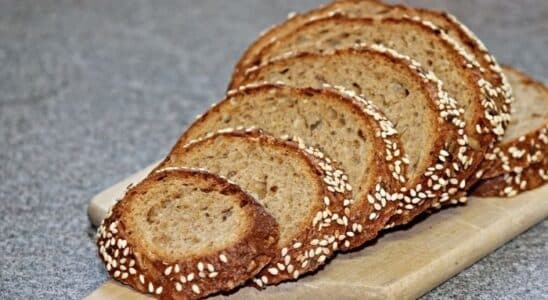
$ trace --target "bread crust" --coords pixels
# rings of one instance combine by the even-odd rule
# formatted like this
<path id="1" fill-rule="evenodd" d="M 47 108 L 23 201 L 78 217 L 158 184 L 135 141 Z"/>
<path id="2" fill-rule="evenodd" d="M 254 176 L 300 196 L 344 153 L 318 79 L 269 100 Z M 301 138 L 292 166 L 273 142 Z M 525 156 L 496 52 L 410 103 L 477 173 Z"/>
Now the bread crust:
<path id="1" fill-rule="evenodd" d="M 174 148 L 182 147 L 204 131 L 199 129 L 207 120 L 229 110 L 232 105 L 232 101 L 241 97 L 265 94 L 274 92 L 299 96 L 310 95 L 330 101 L 339 106 L 341 102 L 351 107 L 351 110 L 361 115 L 369 127 L 362 130 L 373 130 L 372 139 L 367 142 L 374 144 L 373 149 L 382 149 L 373 152 L 368 156 L 371 176 L 367 177 L 367 183 L 363 185 L 370 188 L 365 194 L 370 195 L 372 199 L 361 199 L 350 206 L 349 220 L 350 228 L 347 232 L 347 241 L 338 247 L 343 251 L 351 250 L 374 238 L 380 230 L 384 227 L 395 212 L 397 204 L 396 200 L 391 198 L 391 194 L 398 191 L 407 180 L 405 177 L 407 165 L 403 148 L 399 139 L 399 135 L 390 121 L 382 114 L 378 108 L 369 101 L 355 95 L 344 95 L 340 89 L 335 87 L 319 89 L 309 88 L 296 88 L 281 84 L 259 84 L 245 87 L 229 92 L 227 96 L 198 118 L 180 138 Z M 285 140 L 292 140 L 307 147 L 306 142 L 297 136 L 279 137 Z M 330 157 L 336 161 L 337 157 Z M 266 132 L 269 128 L 263 128 Z"/>
<path id="2" fill-rule="evenodd" d="M 529 167 L 533 168 L 541 166 L 548 152 L 548 121 L 545 124 L 534 130 L 529 132 L 525 132 L 520 136 L 512 140 L 501 144 L 495 148 L 491 154 L 486 156 L 486 160 L 492 163 L 480 170 L 484 170 L 480 173 L 482 179 L 487 179 L 497 177 L 512 172 L 516 174 Z M 522 72 L 509 66 L 504 66 L 504 71 L 519 79 L 519 84 L 526 88 L 528 87 L 537 89 L 542 93 L 548 104 L 548 87 L 541 82 L 534 79 Z M 525 101 L 518 97 L 517 101 Z"/>
<path id="3" fill-rule="evenodd" d="M 248 194 L 239 187 L 218 176 L 200 170 L 180 168 L 176 170 L 169 170 L 152 173 L 142 182 L 130 189 L 122 199 L 111 210 L 98 229 L 97 242 L 100 257 L 107 267 L 108 272 L 115 280 L 128 285 L 141 292 L 150 294 L 163 299 L 196 299 L 221 291 L 228 291 L 241 284 L 256 274 L 270 261 L 273 254 L 272 246 L 277 243 L 279 236 L 279 228 L 274 218 Z M 146 249 L 129 234 L 133 229 L 126 226 L 125 214 L 130 213 L 126 208 L 136 195 L 144 192 L 152 185 L 160 183 L 166 177 L 197 180 L 204 180 L 211 183 L 211 188 L 226 194 L 234 195 L 239 200 L 238 204 L 246 213 L 250 225 L 247 231 L 227 248 L 222 250 L 186 258 L 180 261 L 174 258 L 160 257 Z"/>
<path id="4" fill-rule="evenodd" d="M 456 192 L 463 180 L 468 176 L 468 172 L 463 172 L 468 163 L 470 155 L 475 155 L 470 151 L 463 129 L 464 124 L 460 111 L 452 99 L 443 91 L 440 81 L 431 73 L 423 71 L 419 64 L 387 48 L 379 46 L 361 46 L 353 48 L 336 49 L 324 54 L 307 52 L 302 52 L 270 61 L 258 68 L 247 72 L 244 84 L 254 83 L 264 70 L 280 68 L 295 65 L 294 63 L 304 59 L 323 59 L 332 56 L 358 55 L 368 59 L 383 59 L 400 66 L 402 70 L 409 73 L 409 79 L 414 81 L 422 88 L 429 99 L 429 109 L 438 115 L 436 126 L 438 130 L 429 158 L 424 167 L 425 174 L 419 178 L 414 178 L 408 182 L 407 188 L 400 191 L 396 196 L 400 201 L 397 213 L 388 224 L 389 227 L 406 223 L 418 215 L 427 210 L 428 207 L 437 203 L 457 203 L 466 199 Z M 423 199 L 418 196 L 428 195 Z"/>
<path id="5" fill-rule="evenodd" d="M 311 225 L 301 229 L 288 245 L 278 245 L 273 247 L 275 252 L 269 264 L 263 268 L 253 280 L 254 284 L 259 287 L 284 281 L 296 279 L 303 274 L 314 271 L 327 262 L 347 239 L 348 218 L 346 214 L 350 211 L 347 204 L 350 197 L 351 188 L 344 178 L 344 173 L 322 153 L 315 149 L 305 148 L 301 145 L 294 142 L 277 139 L 256 128 L 240 129 L 226 128 L 213 133 L 206 134 L 204 137 L 189 141 L 186 145 L 174 147 L 169 155 L 160 165 L 158 169 L 175 166 L 171 160 L 176 157 L 184 157 L 186 153 L 197 147 L 206 147 L 218 138 L 239 138 L 241 143 L 248 142 L 283 150 L 288 155 L 293 155 L 300 158 L 314 176 L 313 179 L 320 188 L 320 193 L 316 202 L 321 203 L 319 209 L 312 211 L 308 216 L 304 216 L 305 222 Z"/>

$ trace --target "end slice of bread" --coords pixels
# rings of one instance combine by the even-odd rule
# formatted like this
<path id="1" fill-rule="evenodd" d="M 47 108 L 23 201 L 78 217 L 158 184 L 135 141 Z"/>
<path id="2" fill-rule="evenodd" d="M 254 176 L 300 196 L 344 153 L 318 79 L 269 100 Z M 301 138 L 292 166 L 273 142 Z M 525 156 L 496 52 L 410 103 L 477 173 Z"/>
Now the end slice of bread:
<path id="1" fill-rule="evenodd" d="M 548 153 L 548 87 L 542 83 L 515 69 L 510 67 L 504 67 L 504 71 L 512 86 L 516 100 L 513 106 L 513 118 L 505 136 L 504 136 L 500 145 L 494 149 L 493 153 L 485 158 L 493 163 L 486 170 L 485 168 L 481 177 L 485 179 L 496 177 L 509 172 L 519 173 L 530 165 L 534 164 L 539 165 Z"/>
<path id="2" fill-rule="evenodd" d="M 185 145 L 177 145 L 158 169 L 183 166 L 205 168 L 211 172 L 222 175 L 235 182 L 256 197 L 259 202 L 274 216 L 280 227 L 280 240 L 274 248 L 275 254 L 272 260 L 259 274 L 253 282 L 259 287 L 297 278 L 301 275 L 315 270 L 326 262 L 333 255 L 340 245 L 346 242 L 348 222 L 346 214 L 349 210 L 347 204 L 350 200 L 352 188 L 347 181 L 347 175 L 336 166 L 321 151 L 291 142 L 280 140 L 254 129 L 239 130 L 227 128 L 191 141 Z"/>
<path id="3" fill-rule="evenodd" d="M 487 156 L 488 160 L 492 161 L 492 167 L 476 175 L 482 178 L 473 189 L 472 194 L 478 196 L 495 196 L 512 197 L 522 192 L 536 188 L 545 184 L 548 180 L 548 87 L 541 82 L 535 80 L 522 72 L 510 67 L 504 67 L 504 71 L 510 82 L 514 91 L 516 100 L 513 106 L 514 116 L 501 145 L 497 147 L 492 155 Z"/>
<path id="4" fill-rule="evenodd" d="M 218 176 L 198 170 L 178 169 L 156 172 L 128 191 L 122 200 L 116 204 L 98 229 L 97 243 L 99 254 L 109 273 L 115 280 L 131 286 L 139 291 L 168 299 L 198 299 L 215 292 L 231 290 L 258 273 L 274 256 L 273 249 L 279 238 L 279 228 L 273 217 L 248 194 L 239 187 Z"/>
<path id="5" fill-rule="evenodd" d="M 256 126 L 281 139 L 297 137 L 302 143 L 319 149 L 329 157 L 335 160 L 348 175 L 348 181 L 353 188 L 352 193 L 353 204 L 350 208 L 349 216 L 348 247 L 345 243 L 339 246 L 343 250 L 360 246 L 365 242 L 375 237 L 393 215 L 397 206 L 396 199 L 392 199 L 391 194 L 399 191 L 406 183 L 406 174 L 407 163 L 399 137 L 392 123 L 371 103 L 362 98 L 345 96 L 336 90 L 291 87 L 274 83 L 247 87 L 231 93 L 202 116 L 186 131 L 177 143 L 179 147 L 210 132 L 214 132 L 225 127 L 239 128 Z"/>
<path id="6" fill-rule="evenodd" d="M 326 84 L 342 87 L 364 97 L 378 106 L 395 125 L 396 129 L 400 134 L 404 150 L 409 159 L 409 181 L 398 197 L 402 197 L 394 224 L 405 223 L 426 210 L 429 206 L 441 202 L 445 203 L 458 202 L 457 198 L 465 200 L 456 194 L 462 182 L 470 172 L 470 157 L 482 155 L 481 153 L 474 153 L 468 146 L 463 127 L 462 112 L 442 88 L 441 82 L 430 72 L 424 71 L 419 64 L 389 49 L 378 46 L 360 47 L 333 50 L 323 53 L 299 53 L 292 56 L 276 59 L 256 69 L 249 71 L 244 82 L 248 84 L 264 82 L 279 82 L 300 87 L 321 87 Z"/>

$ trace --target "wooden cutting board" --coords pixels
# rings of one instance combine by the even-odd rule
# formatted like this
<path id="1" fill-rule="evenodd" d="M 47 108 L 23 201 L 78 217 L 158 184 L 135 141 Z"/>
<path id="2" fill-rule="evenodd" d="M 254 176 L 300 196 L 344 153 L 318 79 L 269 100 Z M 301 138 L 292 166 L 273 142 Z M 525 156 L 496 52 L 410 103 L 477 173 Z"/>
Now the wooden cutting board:
<path id="1" fill-rule="evenodd" d="M 359 299 L 406 299 L 417 298 L 453 276 L 548 216 L 548 185 L 510 199 L 498 198 L 471 198 L 466 206 L 443 210 L 404 230 L 397 230 L 383 235 L 375 242 L 359 251 L 338 256 L 322 270 L 314 275 L 305 277 L 296 282 L 286 283 L 261 291 L 247 287 L 227 296 L 219 296 L 215 298 L 246 299 Z M 151 166 L 96 195 L 91 201 L 88 210 L 91 222 L 97 226 L 117 197 L 121 197 L 128 185 L 142 180 L 153 166 Z M 105 299 L 136 300 L 149 298 L 110 279 L 86 298 L 90 300 Z"/>

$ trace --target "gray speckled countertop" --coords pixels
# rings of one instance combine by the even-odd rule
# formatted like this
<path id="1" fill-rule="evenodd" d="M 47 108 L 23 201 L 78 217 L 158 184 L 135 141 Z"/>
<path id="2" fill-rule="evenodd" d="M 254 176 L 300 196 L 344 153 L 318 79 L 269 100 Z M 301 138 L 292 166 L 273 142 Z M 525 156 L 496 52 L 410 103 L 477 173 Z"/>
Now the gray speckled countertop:
<path id="1" fill-rule="evenodd" d="M 86 206 L 91 196 L 120 179 L 163 156 L 188 122 L 222 95 L 232 67 L 244 47 L 265 27 L 284 18 L 289 11 L 306 9 L 319 1 L 254 1 L 193 1 L 187 0 L 155 1 L 1 0 L 0 8 L 0 299 L 47 299 L 82 298 L 106 280 L 106 273 L 96 257 L 86 214 Z M 512 64 L 545 81 L 548 77 L 548 0 L 428 1 L 412 2 L 449 9 L 477 32 L 501 62 Z M 546 220 L 426 295 L 428 299 L 452 298 L 467 299 L 539 299 L 548 297 L 548 222 Z"/>

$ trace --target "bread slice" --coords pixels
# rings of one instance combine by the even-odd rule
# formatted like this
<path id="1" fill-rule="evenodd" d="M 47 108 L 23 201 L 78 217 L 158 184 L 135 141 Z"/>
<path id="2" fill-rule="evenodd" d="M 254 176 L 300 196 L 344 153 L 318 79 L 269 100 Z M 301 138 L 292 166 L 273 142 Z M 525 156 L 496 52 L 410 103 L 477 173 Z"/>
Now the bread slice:
<path id="1" fill-rule="evenodd" d="M 198 170 L 180 169 L 154 173 L 127 192 L 123 199 L 117 203 L 99 227 L 97 243 L 100 255 L 111 277 L 144 293 L 149 293 L 165 299 L 198 299 L 215 292 L 231 290 L 259 272 L 274 256 L 273 249 L 279 238 L 279 228 L 273 217 L 248 194 L 239 187 L 218 176 Z"/>
<path id="2" fill-rule="evenodd" d="M 254 281 L 258 287 L 298 278 L 302 274 L 312 271 L 324 264 L 345 241 L 348 222 L 345 206 L 349 204 L 352 187 L 347 182 L 347 175 L 337 167 L 320 151 L 290 142 L 279 140 L 254 129 L 238 130 L 227 128 L 192 141 L 185 146 L 177 145 L 158 168 L 186 166 L 204 168 L 233 180 L 244 189 L 255 195 L 258 200 L 274 217 L 280 226 L 280 240 L 274 248 L 275 254 L 271 262 L 262 270 Z"/>
<path id="3" fill-rule="evenodd" d="M 512 86 L 516 100 L 513 106 L 513 119 L 500 145 L 494 149 L 493 154 L 486 157 L 489 160 L 493 161 L 491 168 L 485 170 L 482 176 L 483 179 L 497 177 L 505 173 L 511 172 L 518 173 L 532 164 L 539 166 L 542 161 L 548 152 L 548 87 L 542 83 L 515 69 L 510 67 L 505 67 L 504 71 Z"/>
<path id="4" fill-rule="evenodd" d="M 500 146 L 496 148 L 494 154 L 486 158 L 493 161 L 492 168 L 485 171 L 483 178 L 475 187 L 472 193 L 477 196 L 497 196 L 512 197 L 524 191 L 530 190 L 540 186 L 548 181 L 548 93 L 548 87 L 542 83 L 511 67 L 504 67 L 504 72 L 509 79 L 515 94 L 516 100 L 513 106 L 514 117 Z"/>
<path id="5" fill-rule="evenodd" d="M 341 245 L 342 251 L 357 247 L 376 236 L 396 211 L 397 202 L 389 196 L 394 192 L 398 192 L 405 182 L 407 164 L 398 135 L 391 122 L 371 103 L 361 98 L 344 96 L 337 92 L 325 89 L 295 88 L 283 85 L 266 84 L 246 88 L 233 92 L 196 121 L 183 135 L 177 143 L 181 146 L 187 144 L 191 140 L 226 127 L 238 128 L 255 126 L 283 139 L 296 136 L 302 138 L 303 143 L 319 149 L 329 157 L 337 160 L 343 170 L 347 171 L 349 184 L 353 187 L 352 194 L 353 204 L 349 213 L 350 230 L 346 245 Z"/>
<path id="6" fill-rule="evenodd" d="M 394 122 L 402 140 L 404 149 L 410 160 L 408 185 L 401 191 L 404 195 L 395 224 L 406 223 L 434 203 L 456 201 L 456 190 L 467 175 L 463 170 L 467 167 L 469 151 L 462 128 L 463 122 L 460 113 L 453 100 L 449 98 L 441 88 L 441 84 L 433 74 L 424 72 L 417 63 L 387 49 L 378 46 L 340 49 L 324 53 L 302 53 L 272 61 L 248 73 L 245 83 L 266 82 L 283 82 L 290 85 L 320 87 L 326 84 L 343 87 L 362 95 L 367 99 L 373 102 Z"/>
<path id="7" fill-rule="evenodd" d="M 476 186 L 471 190 L 471 194 L 475 196 L 486 197 L 513 197 L 523 192 L 531 190 L 542 186 L 548 182 L 548 158 L 545 157 L 543 161 L 530 165 L 519 172 L 511 171 L 489 179 L 480 180 Z"/>

